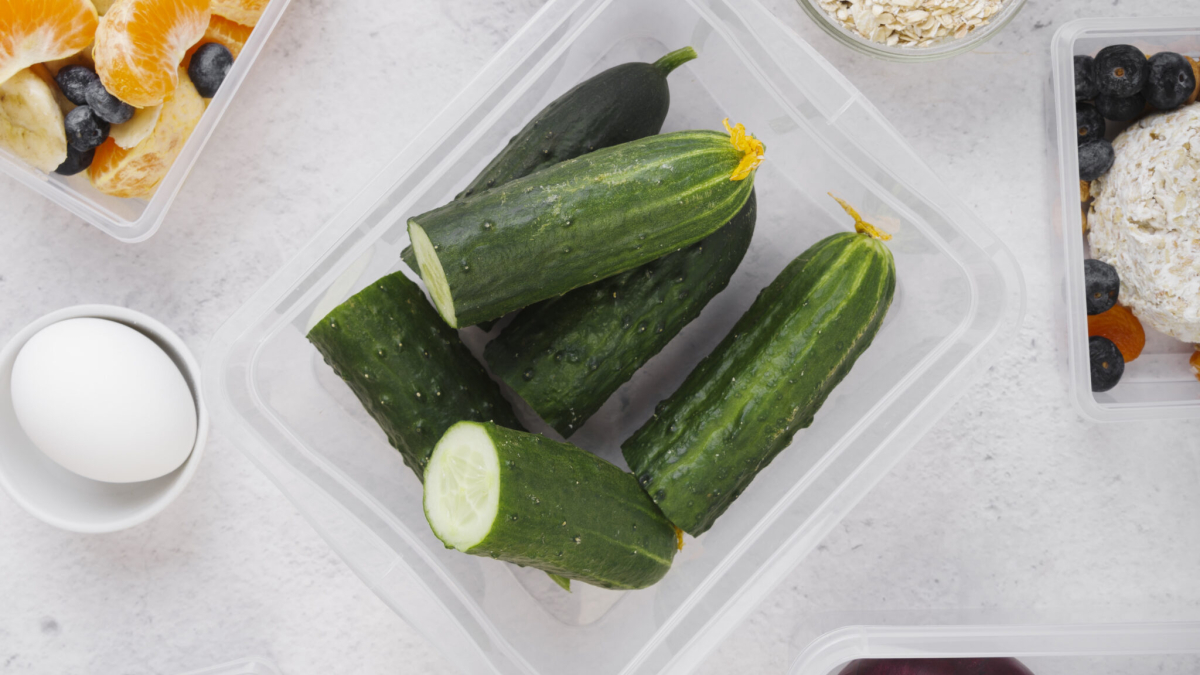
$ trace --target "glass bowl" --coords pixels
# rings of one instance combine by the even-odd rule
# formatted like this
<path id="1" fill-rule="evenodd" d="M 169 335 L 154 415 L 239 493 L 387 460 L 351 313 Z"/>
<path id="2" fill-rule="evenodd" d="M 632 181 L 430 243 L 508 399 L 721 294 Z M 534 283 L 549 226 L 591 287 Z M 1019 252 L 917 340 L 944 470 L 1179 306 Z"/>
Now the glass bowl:
<path id="1" fill-rule="evenodd" d="M 956 39 L 951 36 L 940 38 L 928 47 L 891 46 L 869 40 L 847 29 L 822 9 L 818 0 L 797 0 L 802 9 L 809 14 L 816 24 L 836 40 L 858 52 L 886 60 L 904 62 L 916 62 L 931 61 L 954 56 L 969 52 L 990 39 L 1010 22 L 1024 6 L 1026 0 L 1006 0 L 1004 6 L 990 19 L 989 23 L 971 32 L 964 38 Z"/>

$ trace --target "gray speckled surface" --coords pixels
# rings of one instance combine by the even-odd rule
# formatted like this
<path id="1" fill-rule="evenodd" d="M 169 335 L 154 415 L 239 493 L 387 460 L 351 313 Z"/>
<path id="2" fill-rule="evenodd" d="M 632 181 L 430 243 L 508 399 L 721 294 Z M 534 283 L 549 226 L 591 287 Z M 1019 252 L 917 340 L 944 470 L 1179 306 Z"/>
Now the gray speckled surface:
<path id="1" fill-rule="evenodd" d="M 1179 14 L 1195 6 L 1186 0 L 1032 2 L 1004 34 L 975 53 L 932 65 L 886 64 L 853 54 L 816 30 L 787 0 L 769 0 L 791 26 L 806 37 L 866 94 L 946 181 L 1018 254 L 1029 286 L 1029 314 L 1018 342 L 882 483 L 713 655 L 702 672 L 783 672 L 806 635 L 829 622 L 827 612 L 854 608 L 1088 606 L 1194 602 L 1200 595 L 1196 437 L 1200 422 L 1171 422 L 1099 427 L 1085 423 L 1070 406 L 1059 344 L 1059 287 L 1049 225 L 1055 179 L 1047 153 L 1044 95 L 1050 38 L 1059 22 L 1089 14 Z M 200 357 L 219 324 L 313 235 L 428 120 L 536 10 L 541 0 L 368 1 L 295 0 L 189 178 L 159 234 L 141 246 L 122 245 L 8 179 L 0 180 L 0 339 L 47 311 L 82 302 L 118 303 L 151 314 L 176 330 Z M 145 525 L 115 535 L 85 536 L 54 531 L 0 495 L 0 673 L 177 673 L 252 654 L 270 657 L 284 673 L 446 673 L 451 667 L 415 631 L 384 606 L 336 557 L 286 500 L 217 429 L 195 482 L 165 513 Z"/>

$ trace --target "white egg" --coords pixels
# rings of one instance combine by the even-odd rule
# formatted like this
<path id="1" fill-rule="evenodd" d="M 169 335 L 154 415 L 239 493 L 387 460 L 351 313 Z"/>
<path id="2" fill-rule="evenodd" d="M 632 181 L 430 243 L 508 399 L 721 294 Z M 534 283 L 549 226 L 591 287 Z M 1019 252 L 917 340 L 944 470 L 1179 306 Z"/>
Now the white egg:
<path id="1" fill-rule="evenodd" d="M 64 468 L 92 480 L 116 483 L 140 482 L 164 476 L 179 467 L 190 455 L 197 434 L 197 407 L 183 375 L 166 353 L 143 333 L 117 322 L 93 318 L 76 318 L 55 323 L 37 333 L 22 347 L 15 360 L 11 380 L 11 395 L 18 422 L 35 446 Z"/>

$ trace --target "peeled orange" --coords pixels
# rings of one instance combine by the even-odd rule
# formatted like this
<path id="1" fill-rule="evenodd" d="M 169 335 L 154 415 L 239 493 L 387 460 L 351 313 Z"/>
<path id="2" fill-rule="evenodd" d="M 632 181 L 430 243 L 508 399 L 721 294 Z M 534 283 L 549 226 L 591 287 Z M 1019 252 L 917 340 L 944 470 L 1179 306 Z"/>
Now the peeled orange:
<path id="1" fill-rule="evenodd" d="M 202 38 L 210 20 L 209 0 L 117 0 L 102 17 L 96 32 L 93 53 L 97 72 L 106 89 L 121 100 L 136 107 L 154 106 L 162 102 L 179 85 L 179 66 L 188 49 Z"/>
<path id="2" fill-rule="evenodd" d="M 203 44 L 215 42 L 228 48 L 235 60 L 253 31 L 253 27 L 240 24 L 213 13 L 207 29 L 202 39 L 188 51 L 188 55 L 184 60 L 184 64 L 188 63 L 192 54 Z"/>
<path id="3" fill-rule="evenodd" d="M 71 56 L 87 47 L 92 41 L 97 29 L 98 15 L 90 0 L 0 0 L 0 84 L 18 72 L 35 64 Z"/>
<path id="4" fill-rule="evenodd" d="M 104 193 L 119 197 L 145 197 L 150 195 L 166 175 L 205 111 L 205 102 L 192 84 L 185 71 L 180 69 L 178 86 L 164 102 L 153 130 L 151 134 L 131 149 L 122 149 L 111 136 L 98 148 L 88 172 L 94 186 Z"/>
<path id="5" fill-rule="evenodd" d="M 243 25 L 253 27 L 261 17 L 269 0 L 212 0 L 212 12 Z"/>

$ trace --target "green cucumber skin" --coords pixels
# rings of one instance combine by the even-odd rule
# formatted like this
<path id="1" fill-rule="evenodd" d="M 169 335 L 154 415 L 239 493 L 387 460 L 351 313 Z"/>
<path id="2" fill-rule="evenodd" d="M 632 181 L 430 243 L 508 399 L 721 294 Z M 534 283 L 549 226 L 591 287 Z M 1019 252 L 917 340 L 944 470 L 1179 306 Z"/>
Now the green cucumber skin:
<path id="1" fill-rule="evenodd" d="M 637 62 L 627 63 L 610 68 L 580 83 L 546 106 L 526 126 L 513 136 L 505 147 L 456 199 L 463 198 L 525 176 L 547 166 L 597 150 L 658 134 L 668 113 L 670 98 L 667 76 L 678 66 L 696 57 L 695 51 L 688 47 L 666 55 L 654 64 Z M 415 272 L 419 273 L 413 248 L 409 246 L 402 251 L 402 259 Z"/>
<path id="2" fill-rule="evenodd" d="M 694 536 L 704 533 L 778 453 L 788 446 L 797 431 L 809 426 L 819 408 L 875 337 L 892 301 L 895 285 L 894 259 L 885 244 L 864 234 L 842 233 L 823 239 L 791 263 L 763 291 L 722 342 L 695 369 L 675 393 L 660 405 L 650 420 L 622 445 L 623 455 L 642 486 L 674 524 Z"/>
<path id="3" fill-rule="evenodd" d="M 658 134 L 668 113 L 670 98 L 667 76 L 678 63 L 667 68 L 654 64 L 634 62 L 618 65 L 580 83 L 548 105 L 509 141 L 507 145 L 457 198 L 466 197 L 528 175 L 548 166 L 596 150 Z"/>
<path id="4" fill-rule="evenodd" d="M 713 131 L 686 131 L 654 136 L 590 153 L 409 219 L 409 229 L 419 225 L 430 239 L 443 270 L 453 304 L 455 328 L 476 324 L 639 266 L 710 235 L 735 216 L 753 189 L 753 174 L 738 182 L 730 179 L 742 156 L 725 133 Z"/>
<path id="5" fill-rule="evenodd" d="M 753 191 L 743 208 L 729 223 L 699 242 L 639 267 L 524 309 L 486 349 L 485 356 L 493 374 L 508 384 L 550 425 L 567 438 L 583 425 L 623 383 L 702 312 L 707 303 L 726 287 L 748 249 L 756 221 L 756 201 Z"/>
<path id="6" fill-rule="evenodd" d="M 578 447 L 533 434 L 484 423 L 485 430 L 497 449 L 500 471 L 499 510 L 488 536 L 466 552 L 540 569 L 554 575 L 610 589 L 635 589 L 650 586 L 667 574 L 676 551 L 676 535 L 673 527 L 638 485 L 633 475 Z"/>
<path id="7" fill-rule="evenodd" d="M 443 322 L 416 284 L 398 272 L 380 279 L 338 306 L 311 329 L 306 337 L 347 384 L 409 466 L 422 479 L 432 450 L 446 429 L 460 420 L 490 421 L 515 428 L 523 428 L 495 384 L 452 329 Z"/>

